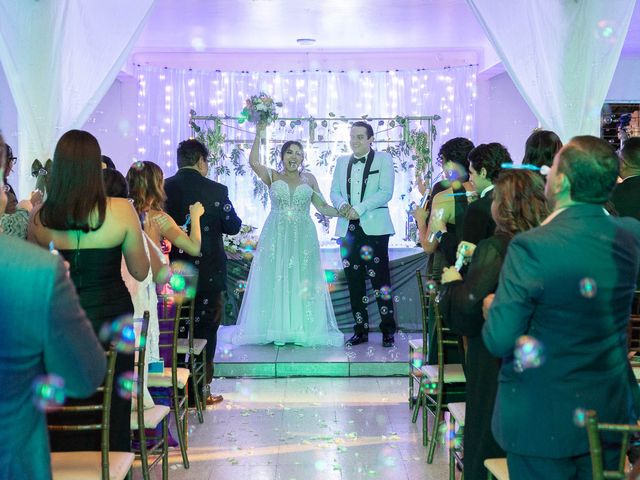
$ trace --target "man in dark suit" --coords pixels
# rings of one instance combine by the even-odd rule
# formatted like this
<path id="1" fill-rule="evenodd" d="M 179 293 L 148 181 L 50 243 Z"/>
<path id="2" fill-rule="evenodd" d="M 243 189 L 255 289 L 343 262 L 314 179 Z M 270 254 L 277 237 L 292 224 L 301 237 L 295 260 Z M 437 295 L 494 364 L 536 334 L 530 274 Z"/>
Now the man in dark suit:
<path id="1" fill-rule="evenodd" d="M 217 334 L 224 308 L 223 293 L 226 288 L 226 256 L 223 244 L 222 234 L 235 235 L 241 230 L 241 220 L 237 215 L 228 196 L 228 190 L 226 186 L 206 178 L 208 173 L 207 148 L 194 138 L 180 143 L 177 152 L 178 173 L 165 181 L 165 191 L 167 196 L 166 211 L 179 225 L 185 224 L 190 205 L 200 201 L 204 205 L 205 212 L 201 219 L 202 240 L 200 258 L 194 258 L 173 248 L 170 254 L 171 261 L 179 260 L 191 262 L 198 270 L 199 274 L 195 301 L 194 328 L 195 337 L 207 339 L 206 352 L 207 367 L 206 372 L 207 385 L 211 383 L 213 376 L 213 362 L 217 341 Z M 207 405 L 222 401 L 222 396 L 208 394 Z"/>
<path id="2" fill-rule="evenodd" d="M 611 200 L 620 216 L 626 216 L 633 217 L 640 220 L 640 137 L 634 137 L 628 139 L 623 145 L 621 152 L 620 175 L 623 181 L 615 186 L 611 196 Z"/>
<path id="3" fill-rule="evenodd" d="M 506 451 L 510 477 L 518 480 L 537 479 L 591 479 L 591 467 L 586 430 L 574 421 L 574 416 L 583 409 L 595 409 L 602 422 L 634 423 L 637 410 L 633 400 L 638 388 L 627 360 L 627 328 L 640 260 L 640 222 L 634 219 L 610 217 L 603 208 L 615 183 L 618 173 L 618 160 L 608 144 L 595 136 L 574 137 L 556 156 L 547 179 L 546 192 L 554 210 L 541 226 L 518 235 L 512 240 L 503 266 L 499 284 L 483 330 L 483 337 L 489 352 L 502 359 L 497 398 L 493 418 L 493 432 L 500 446 Z M 616 450 L 605 444 L 604 453 L 605 468 L 617 465 Z M 530 350 L 514 348 L 517 341 L 523 342 Z M 485 308 L 491 303 L 491 297 L 486 297 Z"/>
<path id="4" fill-rule="evenodd" d="M 0 450 L 0 478 L 51 479 L 49 440 L 45 412 L 37 409 L 33 402 L 34 382 L 46 374 L 61 376 L 67 397 L 88 397 L 103 382 L 106 366 L 104 351 L 79 303 L 80 302 L 60 258 L 39 247 L 16 238 L 0 234 L 0 280 L 2 287 L 0 294 L 0 316 L 2 320 L 2 334 L 0 338 L 0 380 L 3 390 L 0 400 L 0 430 L 4 438 Z M 8 200 L 1 181 L 4 153 L 0 153 L 0 216 L 4 211 Z M 0 149 L 5 149 L 0 136 Z"/>

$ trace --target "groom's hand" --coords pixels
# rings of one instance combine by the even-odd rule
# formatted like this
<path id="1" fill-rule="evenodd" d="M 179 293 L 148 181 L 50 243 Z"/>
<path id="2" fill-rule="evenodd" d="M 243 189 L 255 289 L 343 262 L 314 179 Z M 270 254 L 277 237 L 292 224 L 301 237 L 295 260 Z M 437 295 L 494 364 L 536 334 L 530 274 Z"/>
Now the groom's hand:
<path id="1" fill-rule="evenodd" d="M 359 216 L 356 210 L 352 207 L 351 207 L 347 215 L 347 218 L 350 220 L 358 220 L 359 218 Z"/>
<path id="2" fill-rule="evenodd" d="M 350 211 L 352 207 L 348 203 L 344 203 L 338 210 L 338 213 L 342 216 L 347 217 L 348 212 Z"/>

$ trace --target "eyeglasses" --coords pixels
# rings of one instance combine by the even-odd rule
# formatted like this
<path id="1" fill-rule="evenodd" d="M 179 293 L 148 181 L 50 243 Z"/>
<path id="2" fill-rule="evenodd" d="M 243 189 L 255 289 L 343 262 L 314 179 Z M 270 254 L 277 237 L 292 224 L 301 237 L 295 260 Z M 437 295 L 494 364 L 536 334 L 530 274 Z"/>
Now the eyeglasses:
<path id="1" fill-rule="evenodd" d="M 15 164 L 17 160 L 17 157 L 9 157 L 8 159 L 8 163 L 13 164 Z"/>

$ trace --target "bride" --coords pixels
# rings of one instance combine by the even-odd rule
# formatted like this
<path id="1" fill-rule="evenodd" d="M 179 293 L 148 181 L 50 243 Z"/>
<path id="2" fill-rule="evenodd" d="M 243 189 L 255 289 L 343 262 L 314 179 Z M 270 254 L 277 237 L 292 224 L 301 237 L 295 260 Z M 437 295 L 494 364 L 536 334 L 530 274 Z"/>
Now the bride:
<path id="1" fill-rule="evenodd" d="M 302 144 L 297 141 L 286 141 L 281 150 L 282 171 L 277 171 L 260 164 L 259 155 L 260 140 L 265 137 L 265 127 L 259 124 L 249 157 L 249 164 L 255 173 L 269 188 L 271 210 L 264 224 L 249 274 L 245 293 L 236 326 L 228 327 L 221 331 L 221 336 L 233 344 L 264 344 L 273 342 L 278 347 L 290 342 L 302 346 L 330 345 L 342 346 L 345 338 L 338 328 L 320 259 L 320 249 L 315 225 L 310 215 L 310 202 L 321 213 L 328 216 L 339 216 L 338 211 L 326 203 L 321 194 L 315 177 L 301 168 L 304 155 Z"/>

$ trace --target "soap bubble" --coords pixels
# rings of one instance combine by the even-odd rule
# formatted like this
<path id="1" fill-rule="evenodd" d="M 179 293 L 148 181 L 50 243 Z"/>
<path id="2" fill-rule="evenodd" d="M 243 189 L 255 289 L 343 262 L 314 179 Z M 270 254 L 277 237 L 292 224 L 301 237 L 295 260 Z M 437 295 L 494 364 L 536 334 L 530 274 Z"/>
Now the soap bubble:
<path id="1" fill-rule="evenodd" d="M 584 427 L 586 423 L 586 411 L 582 408 L 578 408 L 574 410 L 573 420 L 574 424 L 579 427 Z"/>
<path id="2" fill-rule="evenodd" d="M 360 257 L 365 261 L 370 261 L 373 257 L 373 248 L 367 245 L 365 245 L 361 247 L 360 252 Z"/>
<path id="3" fill-rule="evenodd" d="M 35 379 L 32 386 L 33 392 L 33 400 L 35 407 L 42 411 L 49 411 L 54 410 L 64 404 L 66 396 L 64 388 L 64 379 L 56 374 L 40 375 Z"/>
<path id="4" fill-rule="evenodd" d="M 176 301 L 182 301 L 191 299 L 195 297 L 198 277 L 198 273 L 194 266 L 190 263 L 182 261 L 175 261 L 171 263 L 171 269 L 172 273 L 168 282 L 174 292 L 176 297 Z"/>
<path id="5" fill-rule="evenodd" d="M 117 380 L 116 387 L 117 392 L 120 397 L 126 400 L 131 399 L 134 393 L 137 380 L 137 375 L 132 371 L 128 371 L 130 372 L 125 372 L 118 376 Z"/>
<path id="6" fill-rule="evenodd" d="M 580 292 L 583 297 L 590 299 L 595 297 L 597 293 L 597 285 L 595 281 L 591 278 L 584 278 L 580 280 Z"/>
<path id="7" fill-rule="evenodd" d="M 380 295 L 383 300 L 391 300 L 391 287 L 385 285 L 380 288 Z"/>
<path id="8" fill-rule="evenodd" d="M 115 319 L 112 323 L 104 323 L 99 333 L 100 340 L 105 344 L 112 343 L 116 351 L 124 353 L 132 353 L 135 349 L 135 331 L 133 323 L 133 319 L 131 315 L 125 315 Z"/>
<path id="9" fill-rule="evenodd" d="M 529 335 L 522 335 L 517 339 L 514 351 L 515 365 L 515 370 L 521 372 L 527 369 L 540 367 L 544 360 L 544 349 L 541 343 L 536 338 Z"/>

